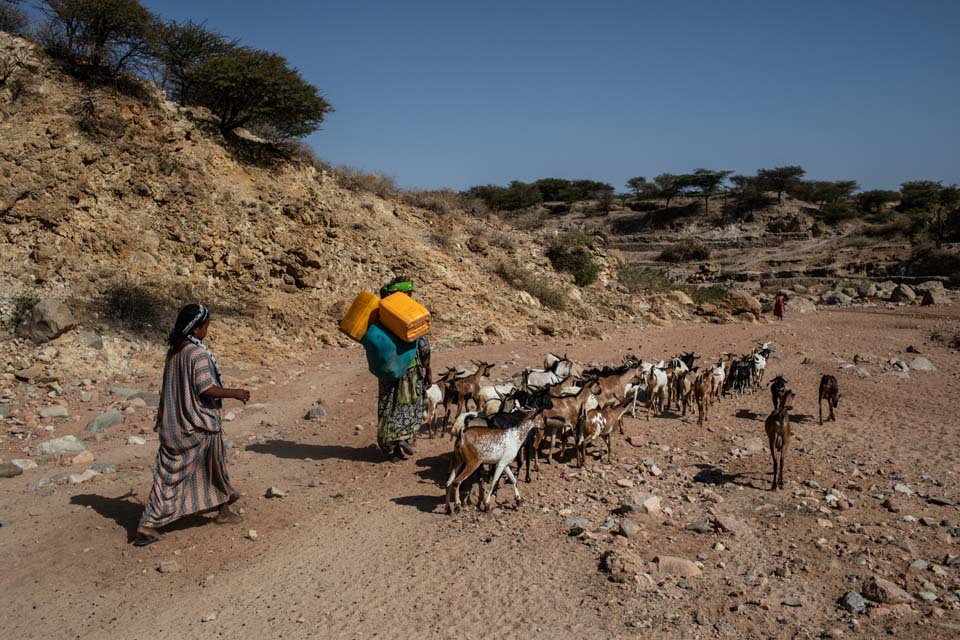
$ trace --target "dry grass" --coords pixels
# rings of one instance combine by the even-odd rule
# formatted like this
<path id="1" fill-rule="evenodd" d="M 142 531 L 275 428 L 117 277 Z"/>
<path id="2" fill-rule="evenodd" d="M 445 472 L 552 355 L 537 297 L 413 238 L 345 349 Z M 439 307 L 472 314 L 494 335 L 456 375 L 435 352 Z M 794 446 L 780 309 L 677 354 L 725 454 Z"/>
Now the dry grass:
<path id="1" fill-rule="evenodd" d="M 547 307 L 560 310 L 566 307 L 567 301 L 565 293 L 560 289 L 553 286 L 542 277 L 531 272 L 518 263 L 514 262 L 502 262 L 496 267 L 496 272 L 503 280 L 516 289 L 529 293 Z"/>
<path id="2" fill-rule="evenodd" d="M 367 172 L 363 170 L 345 165 L 342 165 L 331 169 L 340 185 L 352 191 L 372 193 L 382 198 L 391 198 L 397 194 L 397 188 L 395 178 L 384 174 Z"/>

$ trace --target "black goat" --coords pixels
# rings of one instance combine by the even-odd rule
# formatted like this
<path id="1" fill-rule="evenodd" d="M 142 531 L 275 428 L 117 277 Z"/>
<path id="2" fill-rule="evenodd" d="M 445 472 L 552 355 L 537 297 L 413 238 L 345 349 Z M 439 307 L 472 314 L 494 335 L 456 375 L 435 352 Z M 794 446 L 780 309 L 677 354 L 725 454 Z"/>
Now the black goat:
<path id="1" fill-rule="evenodd" d="M 828 403 L 829 413 L 828 419 L 831 421 L 836 421 L 834 410 L 838 405 L 839 393 L 839 388 L 838 383 L 835 377 L 826 373 L 821 379 L 819 389 L 818 403 L 819 415 L 819 424 L 823 425 L 822 403 L 826 399 Z"/>

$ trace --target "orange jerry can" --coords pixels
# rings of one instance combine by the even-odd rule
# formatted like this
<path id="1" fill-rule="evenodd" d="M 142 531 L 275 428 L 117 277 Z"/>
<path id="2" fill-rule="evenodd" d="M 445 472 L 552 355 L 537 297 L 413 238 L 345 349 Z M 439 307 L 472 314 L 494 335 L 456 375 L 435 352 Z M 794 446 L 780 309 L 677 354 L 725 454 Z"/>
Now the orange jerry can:
<path id="1" fill-rule="evenodd" d="M 362 341 L 370 325 L 378 321 L 378 312 L 381 302 L 377 296 L 367 291 L 362 291 L 355 299 L 348 311 L 340 323 L 340 330 L 355 341 Z"/>
<path id="2" fill-rule="evenodd" d="M 405 293 L 397 292 L 380 301 L 379 316 L 378 321 L 397 337 L 406 342 L 412 342 L 430 331 L 430 314 L 427 309 Z"/>

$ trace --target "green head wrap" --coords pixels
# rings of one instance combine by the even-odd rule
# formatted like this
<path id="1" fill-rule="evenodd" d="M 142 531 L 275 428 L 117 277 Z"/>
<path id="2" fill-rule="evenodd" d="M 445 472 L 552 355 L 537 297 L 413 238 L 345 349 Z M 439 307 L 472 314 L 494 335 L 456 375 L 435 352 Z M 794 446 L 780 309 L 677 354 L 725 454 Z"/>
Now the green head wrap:
<path id="1" fill-rule="evenodd" d="M 404 276 L 399 276 L 384 285 L 381 289 L 381 297 L 386 297 L 386 296 L 396 292 L 402 292 L 411 293 L 414 289 L 414 284 L 412 280 Z"/>

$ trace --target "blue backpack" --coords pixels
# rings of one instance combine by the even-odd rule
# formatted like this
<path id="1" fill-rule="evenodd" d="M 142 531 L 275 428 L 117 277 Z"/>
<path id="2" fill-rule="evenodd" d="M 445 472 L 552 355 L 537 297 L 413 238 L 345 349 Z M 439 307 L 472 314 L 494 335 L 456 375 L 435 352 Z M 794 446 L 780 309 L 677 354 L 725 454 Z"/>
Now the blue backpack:
<path id="1" fill-rule="evenodd" d="M 368 329 L 361 342 L 365 350 L 369 371 L 378 378 L 385 380 L 394 381 L 401 379 L 409 368 L 415 363 L 418 351 L 417 346 L 417 341 L 405 342 L 401 340 L 379 323 L 373 323 Z"/>

